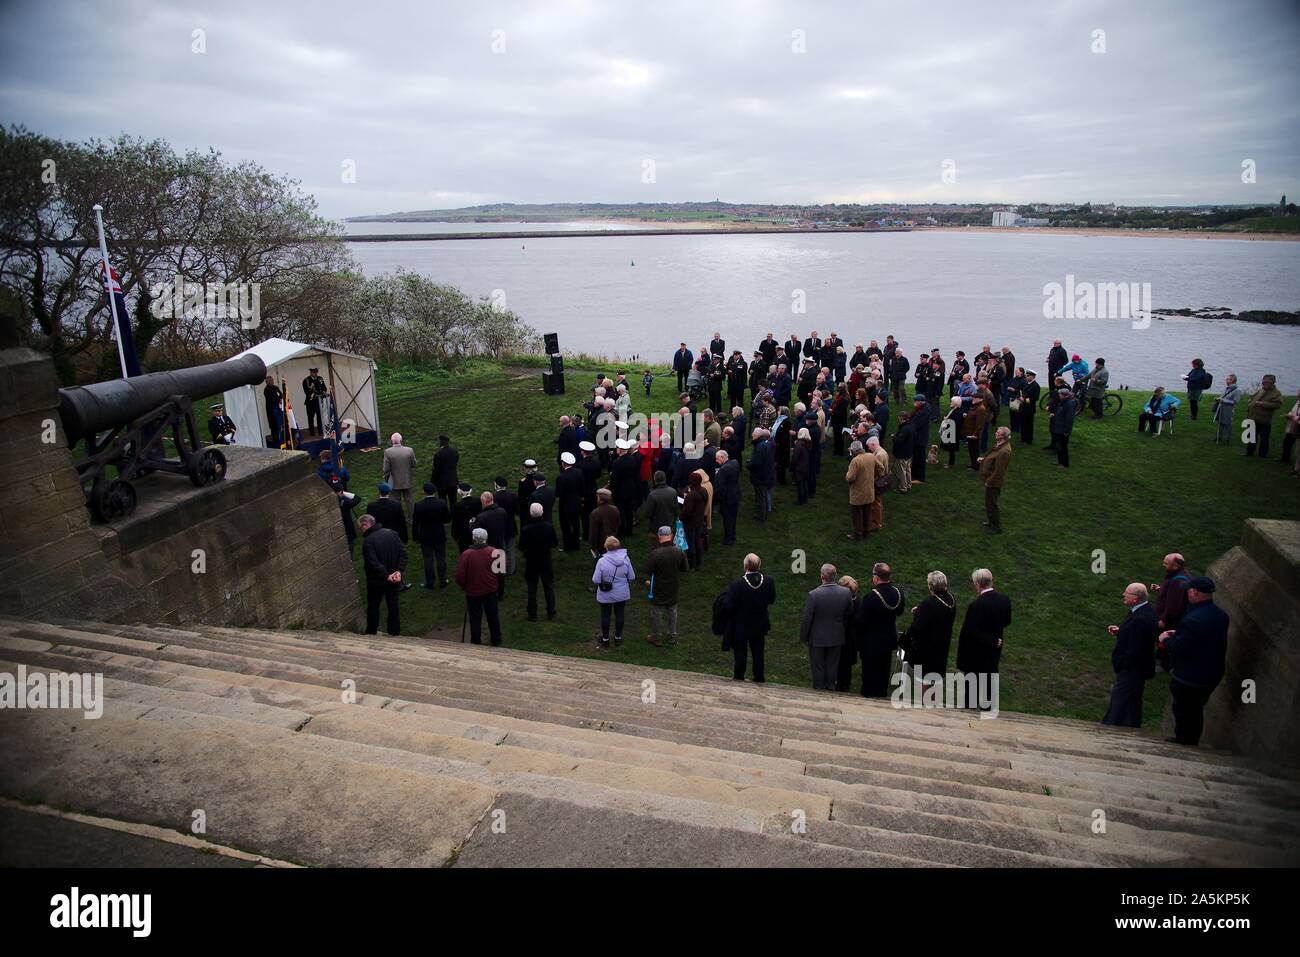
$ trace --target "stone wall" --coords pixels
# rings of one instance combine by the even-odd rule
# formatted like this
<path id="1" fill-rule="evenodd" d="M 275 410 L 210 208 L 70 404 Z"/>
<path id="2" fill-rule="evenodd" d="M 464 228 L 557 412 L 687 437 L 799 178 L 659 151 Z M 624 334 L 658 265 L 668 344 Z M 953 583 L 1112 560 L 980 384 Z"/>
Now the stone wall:
<path id="1" fill-rule="evenodd" d="M 57 382 L 49 359 L 27 349 L 0 350 L 0 524 L 0 613 L 35 619 L 74 618 L 117 622 L 188 623 L 275 628 L 358 629 L 361 623 L 361 602 L 336 499 L 315 475 L 306 453 L 241 447 L 225 449 L 230 467 L 225 481 L 197 489 L 183 476 L 155 473 L 136 482 L 139 504 L 133 515 L 106 525 L 92 525 L 58 415 Z"/>
<path id="2" fill-rule="evenodd" d="M 1300 522 L 1248 519 L 1245 524 L 1241 543 L 1211 564 L 1205 572 L 1216 582 L 1215 601 L 1230 617 L 1225 677 L 1206 706 L 1203 745 L 1292 766 L 1300 765 Z M 1243 683 L 1254 682 L 1255 703 L 1243 702 Z M 1164 724 L 1168 733 L 1172 734 L 1172 713 L 1167 709 Z"/>

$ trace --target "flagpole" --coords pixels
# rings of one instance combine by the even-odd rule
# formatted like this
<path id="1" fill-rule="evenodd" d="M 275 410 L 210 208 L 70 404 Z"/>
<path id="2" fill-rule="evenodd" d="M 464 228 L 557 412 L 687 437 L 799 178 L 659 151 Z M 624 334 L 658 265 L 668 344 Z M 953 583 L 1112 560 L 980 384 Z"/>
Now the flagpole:
<path id="1" fill-rule="evenodd" d="M 117 314 L 116 301 L 113 291 L 113 278 L 109 261 L 102 219 L 102 207 L 99 203 L 92 206 L 96 217 L 106 296 L 108 300 L 123 379 L 129 378 L 123 342 L 122 328 Z"/>

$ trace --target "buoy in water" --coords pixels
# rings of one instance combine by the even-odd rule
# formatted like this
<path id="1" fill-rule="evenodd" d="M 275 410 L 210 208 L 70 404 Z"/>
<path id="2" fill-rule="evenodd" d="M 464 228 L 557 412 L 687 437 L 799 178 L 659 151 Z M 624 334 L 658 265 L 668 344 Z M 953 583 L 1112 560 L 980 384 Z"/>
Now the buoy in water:
<path id="1" fill-rule="evenodd" d="M 634 261 L 635 260 L 631 261 L 631 266 L 635 267 L 635 263 Z"/>

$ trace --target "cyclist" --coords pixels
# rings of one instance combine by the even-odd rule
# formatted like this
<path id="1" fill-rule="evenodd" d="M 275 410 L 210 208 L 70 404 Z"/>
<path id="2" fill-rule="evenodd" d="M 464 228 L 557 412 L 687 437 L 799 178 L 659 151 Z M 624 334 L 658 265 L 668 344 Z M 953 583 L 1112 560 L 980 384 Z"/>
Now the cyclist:
<path id="1" fill-rule="evenodd" d="M 1089 366 L 1086 360 L 1082 360 L 1079 354 L 1074 354 L 1072 358 L 1071 362 L 1060 369 L 1056 374 L 1063 378 L 1067 372 L 1072 374 L 1073 380 L 1076 385 L 1089 375 Z"/>

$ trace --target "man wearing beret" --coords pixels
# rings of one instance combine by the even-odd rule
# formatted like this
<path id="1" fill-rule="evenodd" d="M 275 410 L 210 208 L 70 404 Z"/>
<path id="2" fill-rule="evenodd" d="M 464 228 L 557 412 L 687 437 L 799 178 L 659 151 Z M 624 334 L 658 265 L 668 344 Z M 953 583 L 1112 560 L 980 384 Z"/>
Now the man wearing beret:
<path id="1" fill-rule="evenodd" d="M 1159 635 L 1159 645 L 1169 653 L 1171 677 L 1170 689 L 1176 734 L 1168 742 L 1194 746 L 1198 745 L 1203 729 L 1203 708 L 1224 675 L 1229 616 L 1212 601 L 1216 583 L 1207 576 L 1196 576 L 1188 583 L 1187 596 L 1188 606 L 1175 629 L 1165 631 Z"/>

